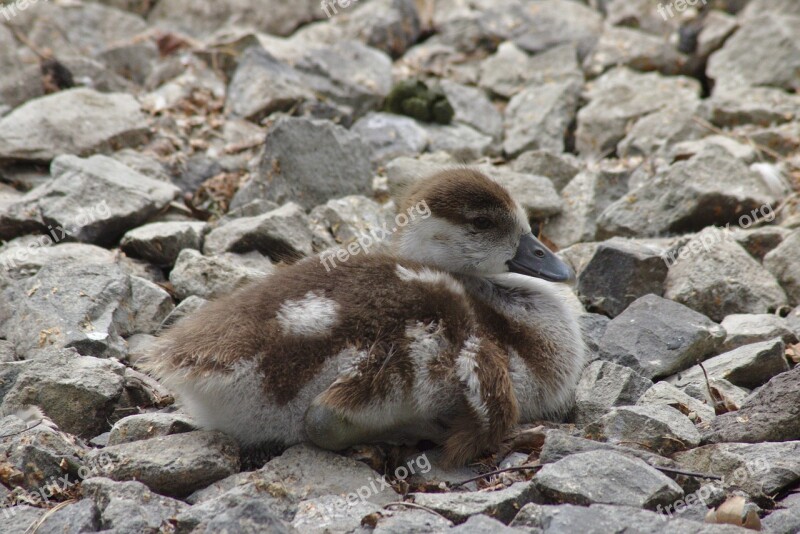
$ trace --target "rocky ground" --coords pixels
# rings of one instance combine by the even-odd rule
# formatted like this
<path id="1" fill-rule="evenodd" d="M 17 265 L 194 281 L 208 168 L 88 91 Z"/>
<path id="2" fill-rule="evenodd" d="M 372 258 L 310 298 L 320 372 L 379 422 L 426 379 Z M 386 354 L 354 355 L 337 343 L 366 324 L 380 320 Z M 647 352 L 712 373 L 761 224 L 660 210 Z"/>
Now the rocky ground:
<path id="1" fill-rule="evenodd" d="M 800 532 L 800 207 L 800 3 L 793 0 L 475 0 L 363 0 L 324 11 L 318 1 L 34 0 L 0 5 L 0 328 L 0 532 L 525 532 L 734 533 L 749 528 L 784 534 Z M 219 433 L 199 430 L 164 388 L 136 370 L 137 361 L 157 332 L 208 301 L 295 259 L 346 243 L 392 218 L 394 192 L 409 180 L 454 162 L 478 165 L 509 187 L 541 232 L 579 274 L 576 291 L 587 311 L 581 318 L 592 358 L 582 375 L 570 420 L 523 427 L 497 454 L 456 472 L 437 466 L 437 452 L 368 447 L 340 455 L 300 445 L 261 464 L 241 455 L 237 444 Z M 395 83 L 414 77 L 439 87 L 455 112 L 450 124 L 427 123 L 382 111 Z"/>

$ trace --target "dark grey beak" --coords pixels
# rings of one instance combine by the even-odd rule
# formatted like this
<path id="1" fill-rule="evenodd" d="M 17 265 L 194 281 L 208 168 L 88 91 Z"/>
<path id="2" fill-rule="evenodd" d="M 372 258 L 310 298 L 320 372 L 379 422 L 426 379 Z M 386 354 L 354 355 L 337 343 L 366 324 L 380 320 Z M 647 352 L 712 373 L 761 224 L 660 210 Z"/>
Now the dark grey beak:
<path id="1" fill-rule="evenodd" d="M 515 257 L 507 262 L 509 271 L 554 282 L 561 282 L 572 283 L 575 279 L 575 275 L 571 268 L 561 260 L 532 234 L 522 235 Z"/>

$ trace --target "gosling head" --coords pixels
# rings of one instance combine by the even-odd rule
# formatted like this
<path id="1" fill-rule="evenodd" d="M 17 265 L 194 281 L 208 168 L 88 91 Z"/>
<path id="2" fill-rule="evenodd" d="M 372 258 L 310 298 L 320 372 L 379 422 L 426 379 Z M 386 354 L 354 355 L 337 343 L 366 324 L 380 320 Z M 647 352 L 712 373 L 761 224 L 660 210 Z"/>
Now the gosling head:
<path id="1" fill-rule="evenodd" d="M 399 228 L 392 238 L 396 253 L 404 257 L 454 273 L 484 277 L 512 272 L 555 282 L 570 282 L 575 278 L 572 270 L 533 235 L 525 212 L 512 198 L 506 189 L 479 171 L 466 168 L 459 168 L 440 172 L 411 186 L 399 210 L 408 215 L 408 224 Z"/>

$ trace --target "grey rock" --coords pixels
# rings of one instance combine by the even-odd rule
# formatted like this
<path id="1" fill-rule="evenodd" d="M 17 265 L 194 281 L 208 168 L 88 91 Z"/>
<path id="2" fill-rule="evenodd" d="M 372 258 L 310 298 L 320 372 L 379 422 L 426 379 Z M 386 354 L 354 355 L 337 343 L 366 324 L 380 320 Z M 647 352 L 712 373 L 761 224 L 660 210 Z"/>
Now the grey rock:
<path id="1" fill-rule="evenodd" d="M 707 360 L 703 364 L 710 378 L 722 378 L 738 386 L 750 388 L 755 388 L 765 383 L 773 377 L 788 370 L 788 364 L 785 358 L 785 345 L 781 339 L 772 340 L 743 346 Z M 668 378 L 667 381 L 682 389 L 692 383 L 704 381 L 703 370 L 698 366 L 694 366 L 680 373 Z"/>
<path id="2" fill-rule="evenodd" d="M 400 506 L 388 514 L 384 513 L 378 522 L 373 532 L 375 534 L 436 534 L 448 530 L 454 523 L 438 515 L 432 514 L 426 511 L 412 509 L 404 510 Z"/>
<path id="3" fill-rule="evenodd" d="M 703 446 L 688 451 L 677 453 L 673 458 L 687 469 L 724 476 L 724 486 L 726 490 L 739 489 L 744 492 L 760 506 L 764 506 L 771 502 L 771 496 L 775 495 L 797 483 L 800 478 L 800 441 L 789 441 L 780 443 L 722 443 Z"/>
<path id="4" fill-rule="evenodd" d="M 508 527 L 495 519 L 480 514 L 471 517 L 464 523 L 451 529 L 450 532 L 457 533 L 492 534 L 518 534 L 517 530 Z"/>
<path id="5" fill-rule="evenodd" d="M 382 206 L 372 199 L 362 196 L 355 195 L 333 200 L 314 208 L 309 215 L 315 239 L 321 241 L 320 245 L 346 244 L 364 236 L 368 236 L 376 241 L 380 239 L 388 238 L 394 225 L 393 210 L 388 206 Z"/>
<path id="6" fill-rule="evenodd" d="M 709 442 L 740 442 L 755 443 L 763 441 L 783 441 L 800 440 L 800 390 L 797 386 L 800 378 L 800 366 L 777 375 L 747 398 L 738 411 L 723 414 L 712 422 L 710 430 L 704 437 Z"/>
<path id="7" fill-rule="evenodd" d="M 246 49 L 230 82 L 227 93 L 226 110 L 229 114 L 258 122 L 275 111 L 286 111 L 304 101 L 314 99 L 313 93 L 306 87 L 300 73 L 275 58 L 262 48 L 255 46 Z"/>
<path id="8" fill-rule="evenodd" d="M 514 157 L 527 150 L 540 149 L 547 149 L 559 152 L 564 151 L 564 140 L 569 126 L 574 119 L 577 108 L 580 85 L 572 81 L 545 84 L 525 89 L 512 97 L 505 111 L 505 133 L 504 150 L 509 156 Z"/>
<path id="9" fill-rule="evenodd" d="M 583 62 L 583 67 L 588 76 L 595 77 L 612 67 L 623 65 L 639 71 L 657 71 L 669 75 L 681 74 L 687 61 L 687 57 L 676 50 L 674 46 L 666 39 L 631 28 L 607 26 L 592 51 Z"/>
<path id="10" fill-rule="evenodd" d="M 670 532 L 679 532 L 689 534 L 744 534 L 744 529 L 732 525 L 708 524 L 679 518 L 667 521 L 668 517 L 664 514 L 628 506 L 619 506 L 596 504 L 590 506 L 562 505 L 542 505 L 530 503 L 524 507 L 510 525 L 519 529 L 547 534 L 557 534 L 571 532 L 578 528 L 586 534 L 603 534 L 620 530 L 645 534 L 658 534 Z"/>
<path id="11" fill-rule="evenodd" d="M 721 324 L 728 334 L 725 341 L 720 350 L 726 352 L 748 344 L 771 340 L 780 336 L 787 345 L 797 342 L 797 336 L 790 328 L 786 320 L 777 315 L 763 314 L 733 314 L 726 317 Z"/>
<path id="12" fill-rule="evenodd" d="M 652 386 L 652 382 L 631 369 L 606 361 L 594 361 L 584 369 L 576 389 L 575 396 L 574 419 L 577 424 L 585 424 L 593 422 L 607 413 L 611 407 L 635 404 L 642 394 Z"/>
<path id="13" fill-rule="evenodd" d="M 726 231 L 711 227 L 699 233 L 688 242 L 679 253 L 670 255 L 671 264 L 665 284 L 664 296 L 707 315 L 718 322 L 728 315 L 739 313 L 759 314 L 772 312 L 787 304 L 786 295 L 776 279 L 738 244 L 732 240 Z"/>
<path id="14" fill-rule="evenodd" d="M 519 29 L 513 33 L 513 41 L 521 48 L 529 52 L 540 52 L 565 43 L 570 43 L 576 46 L 580 58 L 585 57 L 595 44 L 602 32 L 602 17 L 600 13 L 582 4 L 565 0 L 545 0 L 533 5 L 526 5 L 521 15 L 530 22 L 521 24 L 517 17 L 512 18 L 511 24 Z"/>
<path id="15" fill-rule="evenodd" d="M 609 323 L 599 344 L 601 358 L 633 368 L 648 378 L 664 377 L 687 368 L 700 359 L 715 353 L 725 339 L 725 330 L 704 316 L 682 305 L 654 295 L 647 295 L 638 299 Z"/>
<path id="16" fill-rule="evenodd" d="M 706 71 L 707 75 L 715 82 L 714 93 L 719 94 L 744 87 L 755 86 L 774 86 L 790 91 L 796 90 L 799 85 L 795 72 L 800 66 L 800 38 L 794 30 L 800 23 L 800 18 L 795 15 L 779 15 L 772 13 L 764 13 L 744 21 L 740 29 L 726 41 L 724 46 L 710 57 Z M 759 42 L 759 46 L 752 45 Z"/>
<path id="17" fill-rule="evenodd" d="M 503 132 L 503 120 L 500 113 L 489 100 L 484 91 L 478 88 L 466 86 L 449 80 L 442 80 L 441 88 L 454 111 L 453 121 L 457 123 L 463 123 L 486 135 L 498 140 L 502 138 Z"/>
<path id="18" fill-rule="evenodd" d="M 710 224 L 723 225 L 734 222 L 766 205 L 773 205 L 775 199 L 759 174 L 751 170 L 742 162 L 731 158 L 727 151 L 719 147 L 710 146 L 687 161 L 678 162 L 656 174 L 654 178 L 635 189 L 607 208 L 598 221 L 599 235 L 606 238 L 614 235 L 633 236 L 653 236 L 670 232 L 698 231 Z"/>
<path id="19" fill-rule="evenodd" d="M 509 191 L 511 195 L 525 211 L 530 219 L 541 220 L 557 214 L 562 210 L 562 202 L 555 190 L 550 180 L 543 176 L 529 174 L 512 171 L 506 168 L 486 165 L 479 165 L 475 167 L 494 179 Z"/>
<path id="20" fill-rule="evenodd" d="M 710 120 L 718 127 L 735 127 L 747 124 L 767 126 L 789 122 L 800 117 L 800 96 L 790 94 L 783 90 L 769 87 L 748 87 L 713 95 L 707 102 Z"/>
<path id="21" fill-rule="evenodd" d="M 666 154 L 667 159 L 672 162 L 689 159 L 704 151 L 710 146 L 716 146 L 725 150 L 732 156 L 746 163 L 751 163 L 757 160 L 758 156 L 756 150 L 751 146 L 744 144 L 722 135 L 711 135 L 701 139 L 678 142 L 668 148 L 662 153 Z"/>
<path id="22" fill-rule="evenodd" d="M 185 496 L 216 481 L 239 471 L 239 449 L 237 444 L 230 438 L 220 433 L 207 431 L 195 431 L 110 446 L 90 455 L 90 459 L 101 453 L 110 459 L 112 464 L 106 476 L 116 481 L 138 480 L 155 492 L 171 496 Z"/>
<path id="23" fill-rule="evenodd" d="M 179 413 L 146 413 L 126 417 L 116 422 L 111 429 L 107 445 L 110 446 L 157 437 L 188 432 L 195 430 L 196 426 L 191 418 Z"/>
<path id="24" fill-rule="evenodd" d="M 648 406 L 639 406 L 617 407 L 601 418 L 584 428 L 584 436 L 591 439 L 597 439 L 617 444 L 636 444 L 652 452 L 668 455 L 698 446 L 701 440 L 701 435 L 688 418 L 675 408 L 663 405 L 652 405 Z"/>
<path id="25" fill-rule="evenodd" d="M 800 250 L 800 228 L 786 238 L 774 249 L 765 255 L 763 263 L 764 267 L 772 273 L 777 279 L 786 292 L 789 298 L 790 305 L 796 305 L 800 304 L 800 256 L 798 256 L 798 250 Z"/>
<path id="26" fill-rule="evenodd" d="M 36 359 L 0 364 L 0 371 L 5 377 L 5 381 L 8 385 L 2 400 L 2 413 L 11 413 L 29 405 L 38 406 L 63 431 L 89 438 L 107 430 L 107 420 L 112 414 L 116 404 L 123 392 L 123 378 L 124 366 L 115 361 L 79 355 L 71 350 L 46 349 Z"/>
<path id="27" fill-rule="evenodd" d="M 182 318 L 193 313 L 209 301 L 195 295 L 190 295 L 180 302 L 164 320 L 161 325 L 162 330 L 174 324 Z M 133 347 L 130 347 L 131 355 L 134 351 Z M 132 340 L 128 340 L 130 346 Z"/>
<path id="28" fill-rule="evenodd" d="M 772 534 L 791 534 L 800 530 L 800 507 L 796 506 L 789 508 L 776 510 L 771 513 L 762 519 L 762 527 L 765 532 Z"/>
<path id="29" fill-rule="evenodd" d="M 569 207 L 547 224 L 547 236 L 561 248 L 583 241 L 593 241 L 597 233 L 597 218 L 610 204 L 628 192 L 629 173 L 625 167 L 617 168 L 609 167 L 603 168 L 599 167 L 579 172 L 563 189 L 561 193 L 564 206 Z"/>
<path id="30" fill-rule="evenodd" d="M 71 263 L 113 264 L 116 260 L 113 252 L 98 246 L 88 244 L 64 242 L 48 246 L 40 246 L 46 242 L 51 242 L 42 236 L 36 237 L 31 236 L 16 239 L 0 249 L 0 264 L 2 268 L 0 272 L 0 287 L 6 287 L 15 281 L 34 276 L 45 264 L 62 262 Z"/>
<path id="31" fill-rule="evenodd" d="M 580 274 L 578 280 L 578 291 L 587 308 L 614 317 L 621 313 L 636 300 L 649 294 L 660 296 L 663 292 L 663 285 L 667 275 L 668 267 L 662 258 L 659 249 L 633 241 L 618 239 L 613 239 L 599 244 L 594 254 Z"/>
<path id="32" fill-rule="evenodd" d="M 360 135 L 362 139 L 372 150 L 372 161 L 374 165 L 382 165 L 397 157 L 406 156 L 414 156 L 424 151 L 428 144 L 428 133 L 414 119 L 389 113 L 377 112 L 371 112 L 358 120 L 350 130 Z"/>
<path id="33" fill-rule="evenodd" d="M 382 511 L 382 507 L 374 503 L 358 501 L 350 504 L 344 497 L 337 495 L 328 495 L 303 501 L 298 505 L 298 509 L 290 524 L 300 532 L 312 534 L 316 533 L 323 534 L 329 532 L 348 532 L 361 526 L 361 519 L 365 516 Z"/>
<path id="34" fill-rule="evenodd" d="M 494 142 L 492 137 L 484 134 L 465 124 L 452 124 L 448 125 L 426 124 L 424 127 L 429 138 L 429 150 L 433 152 L 442 151 L 449 153 L 453 157 L 463 162 L 469 162 L 480 158 L 490 152 Z"/>
<path id="35" fill-rule="evenodd" d="M 99 511 L 101 530 L 112 530 L 118 532 L 143 532 L 154 533 L 170 526 L 169 520 L 188 507 L 185 503 L 151 492 L 143 483 L 135 481 L 117 482 L 105 477 L 93 477 L 84 480 L 81 486 L 81 494 L 85 497 L 81 504 L 88 499 Z"/>
<path id="36" fill-rule="evenodd" d="M 704 19 L 702 28 L 697 36 L 697 46 L 695 50 L 693 59 L 698 62 L 707 61 L 709 56 L 720 48 L 730 36 L 738 29 L 739 25 L 737 18 L 719 9 L 713 9 L 708 11 Z"/>
<path id="37" fill-rule="evenodd" d="M 264 32 L 280 35 L 287 35 L 302 24 L 325 16 L 318 2 L 307 0 L 296 2 L 280 0 L 270 5 L 270 9 L 264 9 L 258 2 L 250 0 L 226 0 L 207 5 L 201 5 L 190 1 L 180 0 L 167 0 L 157 4 L 149 14 L 148 21 L 152 24 L 181 31 L 197 38 L 204 38 L 224 27 L 250 26 Z"/>
<path id="38" fill-rule="evenodd" d="M 750 20 L 757 17 L 764 12 L 771 12 L 777 14 L 787 14 L 800 15 L 800 7 L 794 2 L 790 0 L 752 0 L 742 7 L 741 14 L 743 20 Z"/>
<path id="39" fill-rule="evenodd" d="M 606 451 L 613 451 L 626 456 L 638 458 L 653 466 L 662 467 L 673 467 L 677 465 L 667 458 L 646 450 L 642 450 L 621 445 L 582 438 L 557 429 L 550 429 L 546 431 L 546 436 L 540 457 L 540 462 L 544 464 L 552 463 L 578 453 L 601 450 Z"/>
<path id="40" fill-rule="evenodd" d="M 191 532 L 211 534 L 218 532 L 267 532 L 279 534 L 295 534 L 299 532 L 286 523 L 292 514 L 288 511 L 282 511 L 274 498 L 270 498 L 269 490 L 260 493 L 254 489 L 249 494 L 233 493 L 224 495 L 220 499 L 192 507 L 177 515 L 173 520 L 176 526 L 176 532 L 187 533 Z"/>
<path id="41" fill-rule="evenodd" d="M 688 100 L 667 108 L 660 109 L 638 119 L 630 128 L 626 135 L 617 146 L 617 152 L 621 157 L 642 156 L 647 156 L 669 152 L 675 144 L 701 138 L 709 132 L 698 119 L 703 119 L 704 108 L 699 100 Z"/>
<path id="42" fill-rule="evenodd" d="M 411 493 L 412 502 L 434 510 L 453 522 L 457 524 L 463 523 L 476 514 L 483 514 L 507 523 L 515 516 L 517 512 L 524 504 L 533 500 L 539 495 L 532 482 L 517 482 L 506 488 L 490 492 L 432 493 Z"/>
<path id="43" fill-rule="evenodd" d="M 716 392 L 718 396 L 722 397 L 725 406 L 729 409 L 737 410 L 745 401 L 750 394 L 750 390 L 734 385 L 730 382 L 722 378 L 710 377 L 707 384 L 704 378 L 696 377 L 696 380 L 681 386 L 681 390 L 690 396 L 710 406 L 716 403 L 717 399 L 711 397 L 709 387 Z"/>
<path id="44" fill-rule="evenodd" d="M 522 173 L 544 176 L 551 180 L 557 191 L 561 191 L 581 170 L 582 165 L 572 154 L 560 154 L 556 152 L 544 150 L 523 151 L 511 164 L 512 170 Z"/>
<path id="45" fill-rule="evenodd" d="M 203 235 L 207 227 L 205 222 L 176 221 L 174 222 L 159 222 L 147 224 L 129 231 L 124 235 L 120 243 L 122 250 L 130 255 L 141 258 L 161 266 L 173 266 L 181 250 L 188 248 L 198 250 L 202 248 Z"/>
<path id="46" fill-rule="evenodd" d="M 162 323 L 175 307 L 170 294 L 160 286 L 144 278 L 136 276 L 130 276 L 130 307 L 134 312 L 128 332 L 132 334 L 151 334 L 157 331 Z"/>
<path id="47" fill-rule="evenodd" d="M 641 508 L 654 509 L 658 506 L 669 504 L 683 496 L 683 490 L 671 479 L 638 458 L 632 458 L 612 451 L 598 450 L 574 454 L 558 461 L 546 465 L 538 471 L 533 480 L 547 503 L 567 503 L 587 506 L 591 504 L 612 504 L 632 506 Z"/>
<path id="48" fill-rule="evenodd" d="M 76 442 L 75 438 L 59 431 L 51 422 L 41 419 L 40 415 L 31 410 L 21 410 L 15 415 L 10 415 L 0 419 L 0 432 L 4 438 L 0 446 L 0 452 L 3 456 L 8 484 L 13 488 L 18 487 L 26 491 L 8 495 L 8 491 L 4 492 L 4 502 L 37 504 L 26 492 L 35 492 L 40 488 L 48 488 L 49 497 L 61 497 L 48 487 L 57 481 L 59 494 L 66 484 L 60 478 L 66 476 L 71 485 L 78 479 L 77 472 L 86 465 L 83 460 L 85 448 Z M 8 413 L 15 410 L 3 408 L 3 412 Z M 41 502 L 43 497 L 37 494 L 37 500 Z M 7 376 L 7 372 L 3 369 L 0 373 Z"/>
<path id="49" fill-rule="evenodd" d="M 332 44 L 309 49 L 293 66 L 301 72 L 306 85 L 309 89 L 330 99 L 338 105 L 350 108 L 357 117 L 377 108 L 390 91 L 392 82 L 390 57 L 385 53 L 365 45 L 358 41 L 344 40 Z"/>
<path id="50" fill-rule="evenodd" d="M 214 255 L 226 252 L 241 253 L 256 251 L 276 261 L 288 258 L 295 258 L 312 253 L 312 235 L 309 226 L 309 220 L 304 211 L 298 204 L 290 202 L 277 209 L 256 217 L 243 217 L 231 220 L 212 230 L 206 236 L 203 248 L 206 254 Z"/>
<path id="51" fill-rule="evenodd" d="M 611 319 L 603 315 L 592 313 L 584 313 L 579 315 L 578 319 L 586 346 L 590 352 L 590 361 L 596 359 L 599 354 L 599 344 Z"/>
<path id="52" fill-rule="evenodd" d="M 90 89 L 79 88 L 60 92 L 33 100 L 17 108 L 10 114 L 0 119 L 0 160 L 49 161 L 63 153 L 82 155 L 99 152 L 106 152 L 127 146 L 134 146 L 145 141 L 148 136 L 148 126 L 145 115 L 141 112 L 139 104 L 132 96 L 123 94 L 103 94 Z"/>
<path id="53" fill-rule="evenodd" d="M 581 156 L 599 156 L 614 150 L 618 142 L 624 138 L 630 124 L 642 117 L 659 110 L 684 104 L 697 100 L 700 93 L 700 87 L 696 81 L 683 77 L 664 77 L 657 73 L 637 73 L 624 67 L 620 67 L 611 70 L 595 80 L 585 93 L 590 102 L 581 108 L 577 115 L 576 146 Z"/>
<path id="54" fill-rule="evenodd" d="M 680 20 L 662 16 L 647 0 L 608 0 L 601 3 L 606 16 L 607 23 L 617 26 L 638 28 L 650 34 L 666 37 L 678 29 Z"/>
<path id="55" fill-rule="evenodd" d="M 51 165 L 52 180 L 28 193 L 17 203 L 10 207 L 9 212 L 0 217 L 0 237 L 7 239 L 34 230 L 51 236 L 56 243 L 68 238 L 105 246 L 113 245 L 128 230 L 144 223 L 168 204 L 180 191 L 170 184 L 148 178 L 130 169 L 117 161 L 105 156 L 98 155 L 85 159 L 65 154 L 55 159 Z"/>
<path id="56" fill-rule="evenodd" d="M 174 268 L 170 274 L 170 281 L 173 285 L 177 296 L 181 300 L 193 295 L 206 299 L 212 299 L 229 293 L 233 290 L 246 284 L 262 279 L 266 273 L 237 263 L 227 256 L 204 256 L 193 249 L 184 249 L 179 255 Z"/>
<path id="57" fill-rule="evenodd" d="M 81 500 L 58 509 L 53 513 L 49 514 L 38 527 L 39 532 L 95 532 L 99 531 L 101 527 L 99 510 L 91 500 Z"/>
<path id="58" fill-rule="evenodd" d="M 520 49 L 513 42 L 507 41 L 499 45 L 496 53 L 484 60 L 480 65 L 479 82 L 480 86 L 494 94 L 509 99 L 526 88 L 552 82 L 574 81 L 583 82 L 583 74 L 577 62 L 577 51 L 574 45 L 570 44 L 557 46 L 532 56 Z"/>
<path id="59" fill-rule="evenodd" d="M 759 260 L 763 260 L 765 255 L 776 248 L 787 237 L 792 233 L 790 229 L 777 226 L 764 226 L 759 228 L 745 229 L 735 229 L 732 233 L 733 239 L 741 245 L 750 255 Z"/>
<path id="60" fill-rule="evenodd" d="M 701 401 L 690 396 L 674 386 L 666 382 L 658 382 L 641 395 L 636 404 L 641 406 L 658 405 L 666 405 L 677 409 L 688 416 L 694 423 L 709 422 L 715 418 L 715 411 L 713 407 Z"/>
<path id="61" fill-rule="evenodd" d="M 280 118 L 269 129 L 264 153 L 258 175 L 237 192 L 232 202 L 232 207 L 236 208 L 256 199 L 263 199 L 281 203 L 295 201 L 308 210 L 330 199 L 352 194 L 365 194 L 369 192 L 372 175 L 370 167 L 370 151 L 359 136 L 327 121 L 321 121 L 296 118 Z"/>
<path id="62" fill-rule="evenodd" d="M 27 534 L 30 530 L 30 526 L 37 523 L 47 511 L 43 509 L 27 505 L 18 505 L 9 509 L 10 518 L 4 524 L 4 532 L 11 534 Z"/>
<path id="63" fill-rule="evenodd" d="M 790 311 L 786 318 L 787 323 L 790 328 L 800 337 L 800 305 L 794 309 L 795 310 Z"/>

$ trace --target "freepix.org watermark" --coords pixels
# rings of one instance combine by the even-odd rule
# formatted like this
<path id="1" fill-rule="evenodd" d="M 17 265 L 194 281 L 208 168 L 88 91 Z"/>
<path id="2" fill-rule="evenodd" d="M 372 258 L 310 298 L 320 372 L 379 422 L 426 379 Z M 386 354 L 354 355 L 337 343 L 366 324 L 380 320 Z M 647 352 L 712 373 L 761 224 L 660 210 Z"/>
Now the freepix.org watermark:
<path id="1" fill-rule="evenodd" d="M 672 18 L 677 14 L 683 13 L 685 11 L 690 7 L 698 6 L 699 4 L 706 5 L 708 0 L 675 0 L 666 4 L 658 3 L 657 10 L 660 16 L 665 20 Z"/>
<path id="2" fill-rule="evenodd" d="M 359 0 L 321 0 L 321 8 L 328 18 L 331 18 L 333 15 L 338 14 L 337 5 L 344 9 L 356 4 Z"/>
<path id="3" fill-rule="evenodd" d="M 328 272 L 338 267 L 337 262 L 344 263 L 352 257 L 363 253 L 368 254 L 371 247 L 385 240 L 400 228 L 405 226 L 418 217 L 425 220 L 431 216 L 431 211 L 426 202 L 423 200 L 407 209 L 405 213 L 398 213 L 394 220 L 395 226 L 388 228 L 388 223 L 384 223 L 383 226 L 370 229 L 369 233 L 363 233 L 345 247 L 325 251 L 320 256 L 320 260 Z"/>
<path id="4" fill-rule="evenodd" d="M 40 2 L 44 3 L 50 0 L 17 0 L 6 5 L 0 7 L 0 14 L 4 19 L 5 21 L 9 21 L 21 12 L 26 10 Z"/>
<path id="5" fill-rule="evenodd" d="M 727 239 L 733 239 L 731 224 L 727 223 L 724 227 L 712 227 L 703 231 L 698 238 L 693 239 L 686 245 L 680 248 L 675 248 L 662 254 L 662 259 L 669 268 L 679 261 L 692 257 L 702 252 L 709 253 L 716 246 Z M 776 215 L 771 205 L 767 204 L 753 210 L 748 214 L 743 215 L 738 219 L 739 228 L 746 229 L 754 224 L 762 222 L 772 222 Z"/>

